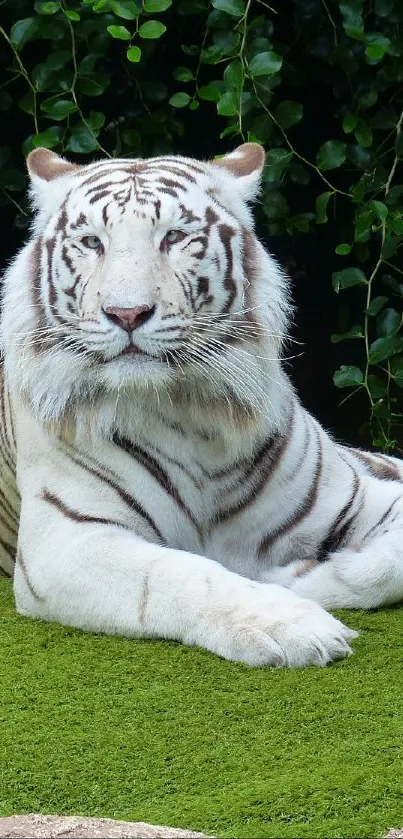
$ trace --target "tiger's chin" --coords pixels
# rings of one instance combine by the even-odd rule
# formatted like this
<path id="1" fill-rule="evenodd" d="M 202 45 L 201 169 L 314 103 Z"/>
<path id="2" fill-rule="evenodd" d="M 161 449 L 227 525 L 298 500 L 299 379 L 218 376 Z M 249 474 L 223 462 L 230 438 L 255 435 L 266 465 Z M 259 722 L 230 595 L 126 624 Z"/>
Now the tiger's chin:
<path id="1" fill-rule="evenodd" d="M 168 362 L 162 358 L 155 358 L 138 348 L 130 347 L 100 365 L 98 369 L 98 377 L 107 391 L 119 391 L 125 388 L 143 389 L 165 387 L 172 379 L 172 371 Z"/>

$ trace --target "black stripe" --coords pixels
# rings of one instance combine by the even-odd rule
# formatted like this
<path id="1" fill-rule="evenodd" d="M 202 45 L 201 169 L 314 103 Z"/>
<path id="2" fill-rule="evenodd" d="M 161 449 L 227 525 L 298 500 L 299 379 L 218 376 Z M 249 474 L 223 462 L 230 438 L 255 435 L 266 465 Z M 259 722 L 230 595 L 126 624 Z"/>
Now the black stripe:
<path id="1" fill-rule="evenodd" d="M 3 539 L 0 536 L 0 545 L 9 556 L 12 561 L 14 561 L 14 559 L 16 547 L 15 545 L 11 545 L 7 540 Z"/>
<path id="2" fill-rule="evenodd" d="M 152 476 L 166 492 L 172 498 L 193 524 L 201 540 L 202 540 L 202 534 L 200 526 L 189 508 L 180 495 L 177 488 L 173 484 L 168 474 L 155 458 L 136 444 L 132 443 L 128 438 L 121 437 L 116 431 L 112 439 L 115 445 L 122 449 L 148 471 Z"/>
<path id="3" fill-rule="evenodd" d="M 172 457 L 165 452 L 159 448 L 153 443 L 148 445 L 153 451 L 153 453 L 157 454 L 168 462 L 177 467 L 192 481 L 195 486 L 199 489 L 203 486 L 203 481 L 194 476 L 187 466 L 186 466 L 180 461 Z"/>
<path id="4" fill-rule="evenodd" d="M 379 480 L 402 481 L 402 477 L 398 469 L 393 462 L 389 462 L 386 460 L 378 460 L 377 455 L 373 455 L 356 449 L 350 449 L 351 453 L 361 461 L 366 467 L 369 474 L 373 477 Z"/>
<path id="5" fill-rule="evenodd" d="M 318 431 L 315 429 L 319 449 L 313 479 L 304 501 L 298 508 L 292 519 L 285 522 L 274 530 L 266 534 L 259 545 L 258 554 L 261 558 L 265 555 L 267 551 L 277 539 L 296 527 L 311 511 L 317 501 L 318 493 L 323 466 L 323 452 L 321 440 Z"/>
<path id="6" fill-rule="evenodd" d="M 389 516 L 393 508 L 398 501 L 403 499 L 403 496 L 398 496 L 390 505 L 386 511 L 375 525 L 374 524 L 361 540 L 365 541 L 369 536 L 373 534 L 373 532 L 383 524 Z"/>
<path id="7" fill-rule="evenodd" d="M 252 483 L 247 495 L 231 506 L 218 512 L 212 521 L 213 525 L 224 522 L 243 511 L 247 507 L 254 502 L 257 497 L 267 486 L 281 462 L 282 457 L 290 439 L 291 439 L 294 419 L 294 413 L 290 414 L 288 430 L 286 435 L 278 433 L 268 438 L 245 469 L 240 477 L 240 482 L 244 484 L 248 479 L 252 478 Z M 215 474 L 221 476 L 225 475 L 225 469 Z"/>
<path id="8" fill-rule="evenodd" d="M 30 591 L 32 595 L 37 601 L 44 602 L 45 598 L 39 595 L 36 591 L 29 577 L 28 571 L 22 554 L 21 548 L 18 548 L 17 553 L 16 561 L 18 564 L 25 580 L 26 584 Z"/>
<path id="9" fill-rule="evenodd" d="M 125 524 L 115 520 L 97 516 L 93 516 L 81 513 L 69 507 L 59 498 L 47 490 L 43 490 L 40 497 L 46 502 L 57 508 L 64 516 L 73 520 L 79 523 L 92 523 L 103 524 L 120 527 L 130 531 L 130 527 Z"/>
<path id="10" fill-rule="evenodd" d="M 340 511 L 330 527 L 327 535 L 323 540 L 318 550 L 317 561 L 325 561 L 328 557 L 329 553 L 339 549 L 343 546 L 348 535 L 351 527 L 357 515 L 358 511 L 351 516 L 345 521 L 345 518 L 356 498 L 360 484 L 359 478 L 353 467 L 349 467 L 352 469 L 354 476 L 353 488 L 349 499 Z"/>
<path id="11" fill-rule="evenodd" d="M 233 277 L 233 257 L 231 241 L 236 232 L 228 224 L 220 224 L 218 227 L 219 236 L 225 251 L 226 257 L 226 270 L 223 283 L 224 289 L 229 293 L 225 304 L 222 310 L 223 313 L 229 311 L 236 294 L 236 284 Z"/>
<path id="12" fill-rule="evenodd" d="M 72 452 L 71 448 L 65 448 L 68 455 L 73 462 L 110 486 L 114 490 L 129 509 L 136 512 L 140 517 L 144 519 L 153 530 L 161 543 L 164 544 L 164 539 L 161 532 L 151 517 L 137 500 L 120 487 L 115 481 L 108 477 L 103 473 L 101 465 L 92 459 L 91 465 L 85 462 L 76 451 Z M 93 464 L 96 463 L 96 468 Z"/>

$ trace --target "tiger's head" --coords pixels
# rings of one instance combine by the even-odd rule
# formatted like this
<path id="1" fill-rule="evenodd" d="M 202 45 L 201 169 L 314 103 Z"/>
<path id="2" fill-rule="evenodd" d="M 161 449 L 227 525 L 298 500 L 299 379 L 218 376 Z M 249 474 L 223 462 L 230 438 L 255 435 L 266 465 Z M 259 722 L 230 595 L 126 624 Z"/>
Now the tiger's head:
<path id="1" fill-rule="evenodd" d="M 277 363 L 287 309 L 283 278 L 274 260 L 266 253 L 254 235 L 249 203 L 257 194 L 264 161 L 263 148 L 250 142 L 221 159 L 206 163 L 176 155 L 146 159 L 106 159 L 82 166 L 72 164 L 47 149 L 36 149 L 27 157 L 35 215 L 32 238 L 6 274 L 2 331 L 6 367 L 42 419 L 54 419 L 76 403 L 105 393 L 113 396 L 120 391 L 191 386 L 204 393 L 231 390 L 242 400 L 252 396 L 265 368 L 263 359 Z"/>

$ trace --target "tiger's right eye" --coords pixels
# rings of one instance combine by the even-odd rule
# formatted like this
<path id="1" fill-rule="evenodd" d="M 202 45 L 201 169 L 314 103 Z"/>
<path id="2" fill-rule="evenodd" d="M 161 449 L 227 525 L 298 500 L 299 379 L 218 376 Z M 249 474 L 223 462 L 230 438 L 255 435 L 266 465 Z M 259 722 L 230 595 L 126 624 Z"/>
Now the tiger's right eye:
<path id="1" fill-rule="evenodd" d="M 89 236 L 84 236 L 81 240 L 84 245 L 90 249 L 97 249 L 101 246 L 101 242 L 100 238 L 94 235 L 87 235 Z"/>

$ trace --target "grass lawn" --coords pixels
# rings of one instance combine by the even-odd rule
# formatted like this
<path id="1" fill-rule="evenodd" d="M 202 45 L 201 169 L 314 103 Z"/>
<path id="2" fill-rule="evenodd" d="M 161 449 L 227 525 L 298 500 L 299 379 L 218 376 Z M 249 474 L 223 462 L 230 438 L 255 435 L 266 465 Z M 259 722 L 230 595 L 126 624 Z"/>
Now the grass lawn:
<path id="1" fill-rule="evenodd" d="M 303 671 L 257 670 L 226 662 L 202 650 L 187 648 L 173 642 L 132 641 L 89 634 L 23 618 L 15 614 L 10 581 L 0 580 L 0 666 L 1 702 L 0 815 L 33 812 L 87 815 L 146 821 L 192 828 L 221 837 L 344 837 L 381 837 L 389 827 L 403 826 L 403 608 L 370 613 L 343 613 L 344 621 L 363 632 L 354 643 L 356 654 L 347 661 L 322 669 L 311 667 Z"/>

